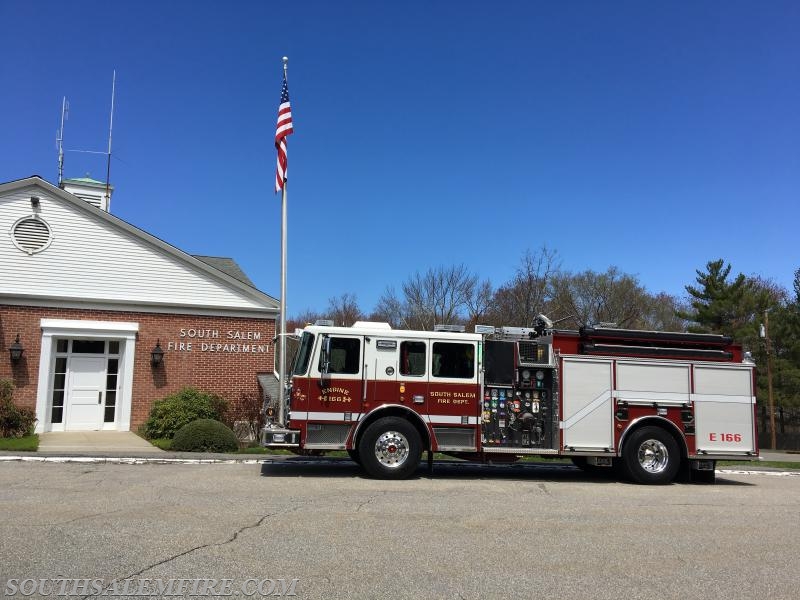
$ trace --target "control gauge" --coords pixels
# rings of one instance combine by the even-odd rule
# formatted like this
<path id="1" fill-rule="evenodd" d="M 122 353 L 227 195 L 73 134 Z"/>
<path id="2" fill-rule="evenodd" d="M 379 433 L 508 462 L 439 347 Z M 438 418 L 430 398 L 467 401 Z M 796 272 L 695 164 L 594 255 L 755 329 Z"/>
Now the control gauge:
<path id="1" fill-rule="evenodd" d="M 538 370 L 537 372 L 536 370 L 535 376 L 537 380 L 542 381 L 544 378 L 544 371 L 540 370 Z"/>

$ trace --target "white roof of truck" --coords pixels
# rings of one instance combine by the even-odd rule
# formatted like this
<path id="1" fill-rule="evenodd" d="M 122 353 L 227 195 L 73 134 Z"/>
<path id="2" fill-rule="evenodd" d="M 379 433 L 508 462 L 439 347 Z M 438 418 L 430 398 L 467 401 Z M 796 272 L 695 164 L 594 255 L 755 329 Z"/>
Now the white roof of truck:
<path id="1" fill-rule="evenodd" d="M 385 338 L 414 338 L 437 339 L 451 341 L 480 341 L 483 335 L 473 333 L 456 333 L 448 332 L 393 329 L 388 323 L 380 322 L 358 321 L 351 327 L 312 325 L 307 326 L 302 330 L 317 334 L 368 335 Z"/>

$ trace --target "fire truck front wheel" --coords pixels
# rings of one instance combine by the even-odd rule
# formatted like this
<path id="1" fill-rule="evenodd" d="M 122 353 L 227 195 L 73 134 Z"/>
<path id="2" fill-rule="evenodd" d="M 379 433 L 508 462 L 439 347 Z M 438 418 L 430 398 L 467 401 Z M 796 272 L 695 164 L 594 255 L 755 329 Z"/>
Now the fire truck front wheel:
<path id="1" fill-rule="evenodd" d="M 667 484 L 673 481 L 680 468 L 681 456 L 678 445 L 670 433 L 660 427 L 646 426 L 633 432 L 625 444 L 622 451 L 625 468 L 630 478 L 636 482 L 644 484 Z"/>
<path id="2" fill-rule="evenodd" d="M 384 417 L 371 424 L 364 433 L 359 442 L 359 455 L 362 467 L 372 477 L 383 479 L 401 479 L 409 477 L 418 467 L 422 450 L 420 435 L 414 426 L 406 420 L 396 417 Z"/>

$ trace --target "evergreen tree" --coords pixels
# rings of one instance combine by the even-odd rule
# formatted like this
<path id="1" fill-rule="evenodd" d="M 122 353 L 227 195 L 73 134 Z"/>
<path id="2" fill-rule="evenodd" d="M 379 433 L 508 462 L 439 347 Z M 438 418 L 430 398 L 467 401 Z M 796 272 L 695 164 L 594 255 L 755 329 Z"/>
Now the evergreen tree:
<path id="1" fill-rule="evenodd" d="M 794 296 L 772 310 L 769 317 L 769 333 L 771 348 L 773 355 L 773 386 L 776 406 L 800 406 L 800 268 L 795 272 L 794 285 Z M 758 381 L 759 391 L 763 392 L 767 386 L 766 377 L 762 376 L 765 369 L 760 369 Z M 758 397 L 767 397 L 761 393 Z"/>
<path id="2" fill-rule="evenodd" d="M 691 311 L 678 312 L 678 316 L 695 324 L 688 328 L 693 332 L 711 332 L 734 336 L 748 322 L 748 316 L 752 316 L 752 299 L 748 297 L 753 288 L 746 276 L 740 273 L 733 281 L 728 281 L 732 266 L 721 259 L 707 262 L 706 271 L 697 270 L 697 286 L 689 285 L 685 288 L 690 297 Z"/>

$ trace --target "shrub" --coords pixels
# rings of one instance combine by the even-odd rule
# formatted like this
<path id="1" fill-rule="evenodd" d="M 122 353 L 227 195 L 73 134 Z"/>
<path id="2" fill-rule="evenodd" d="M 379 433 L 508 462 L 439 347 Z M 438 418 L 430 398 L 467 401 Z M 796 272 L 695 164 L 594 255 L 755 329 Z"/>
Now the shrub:
<path id="1" fill-rule="evenodd" d="M 141 431 L 147 439 L 162 438 L 173 438 L 177 431 L 189 423 L 198 419 L 206 419 L 223 420 L 227 407 L 227 402 L 219 396 L 190 387 L 185 387 L 178 392 L 155 402 L 150 412 L 150 416 L 143 426 Z"/>
<path id="2" fill-rule="evenodd" d="M 12 398 L 14 387 L 13 382 L 8 379 L 0 379 L 0 437 L 15 438 L 19 438 L 32 435 L 34 431 L 34 427 L 36 420 L 35 412 L 28 408 L 22 408 L 18 407 L 13 403 Z"/>
<path id="3" fill-rule="evenodd" d="M 171 449 L 175 451 L 206 452 L 233 452 L 238 450 L 238 439 L 232 430 L 224 424 L 216 420 L 210 419 L 198 419 L 182 427 L 175 435 L 173 439 Z"/>
<path id="4" fill-rule="evenodd" d="M 237 405 L 238 408 L 237 417 L 233 424 L 233 428 L 239 439 L 248 440 L 258 440 L 260 432 L 266 421 L 264 408 L 265 402 L 261 395 L 253 393 L 241 393 Z"/>

